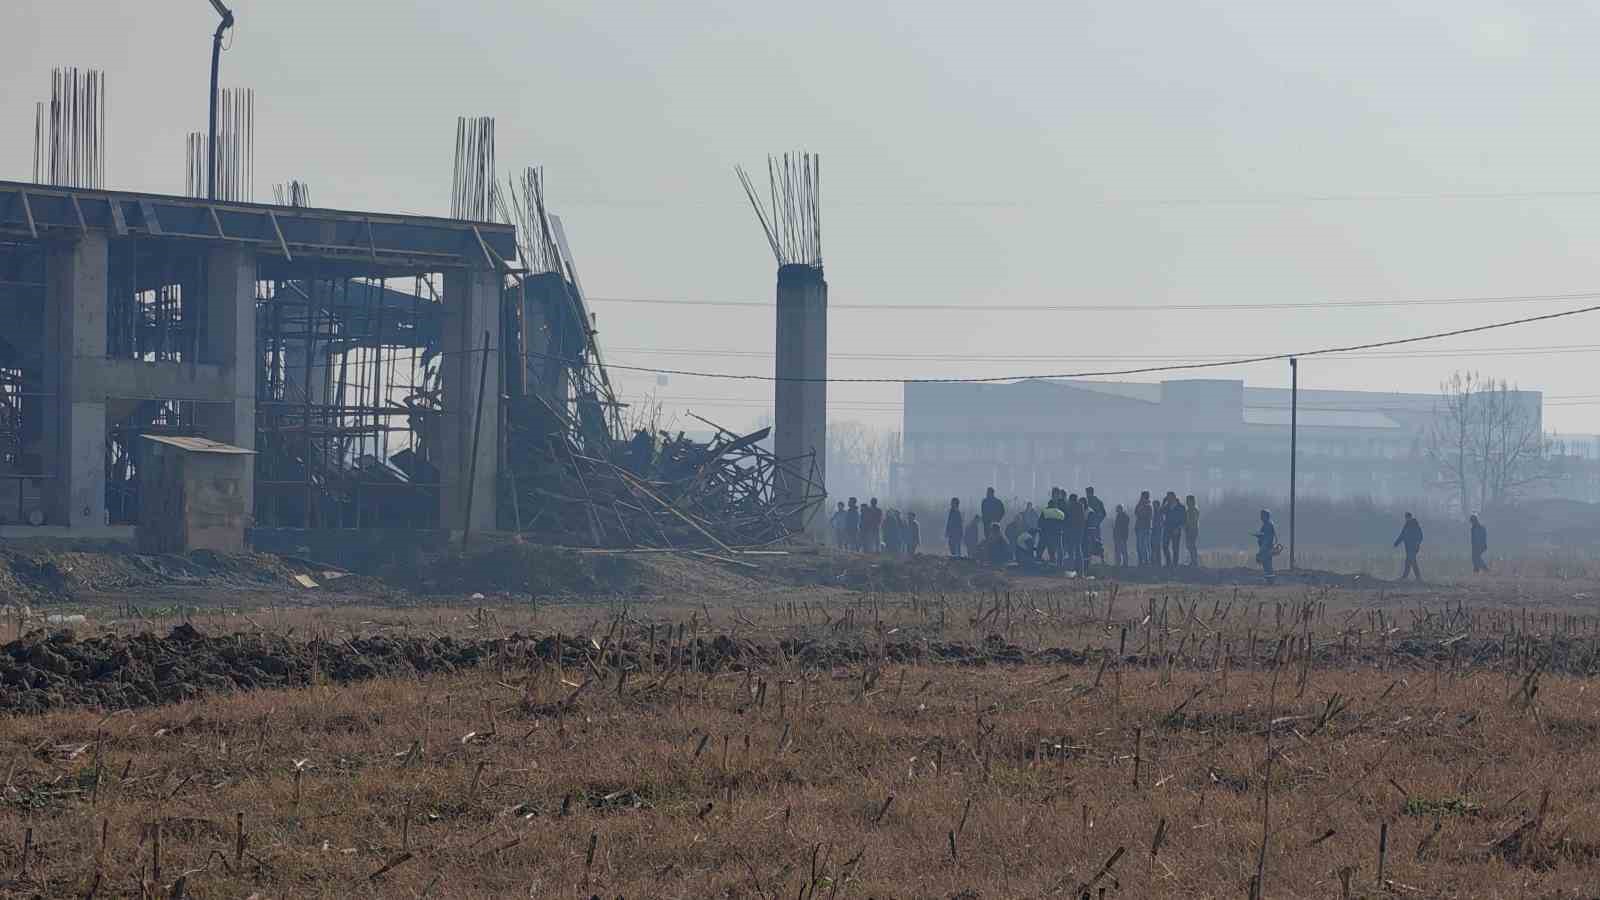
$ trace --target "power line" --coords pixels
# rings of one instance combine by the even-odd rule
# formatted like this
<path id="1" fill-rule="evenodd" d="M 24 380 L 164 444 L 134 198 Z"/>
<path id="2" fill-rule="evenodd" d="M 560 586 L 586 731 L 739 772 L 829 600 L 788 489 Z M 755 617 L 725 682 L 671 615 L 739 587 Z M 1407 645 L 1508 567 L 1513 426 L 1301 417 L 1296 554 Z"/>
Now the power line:
<path id="1" fill-rule="evenodd" d="M 1383 299 L 1368 300 L 1346 299 L 1253 303 L 1081 304 L 1013 304 L 989 305 L 973 302 L 929 303 L 829 303 L 830 310 L 910 311 L 993 312 L 1144 312 L 1167 311 L 1257 311 L 1374 308 L 1476 304 L 1500 304 L 1591 300 L 1600 298 L 1600 290 L 1560 294 Z M 775 307 L 771 302 L 760 300 L 675 299 L 625 297 L 586 297 L 586 302 L 676 306 L 695 306 L 770 310 Z"/>
<path id="2" fill-rule="evenodd" d="M 973 384 L 1013 382 L 1032 380 L 1056 380 L 1151 374 L 1163 372 L 1220 368 L 1287 360 L 1295 357 L 1308 358 L 1405 345 L 1491 331 L 1503 328 L 1555 320 L 1600 311 L 1600 304 L 1582 308 L 1410 337 L 1290 353 L 1273 353 L 1225 360 L 1135 367 L 1116 370 L 978 377 L 920 378 L 822 378 L 751 375 L 609 364 L 607 368 L 614 370 L 737 381 L 867 384 L 900 384 L 917 383 L 940 384 L 966 383 Z M 591 361 L 582 364 L 592 366 L 600 365 Z"/>
<path id="3" fill-rule="evenodd" d="M 1110 361 L 1135 359 L 1180 362 L 1222 360 L 1234 358 L 1228 354 L 1198 354 L 1181 356 L 1132 354 L 1056 355 L 949 353 L 870 353 L 830 352 L 829 360 L 890 361 L 957 361 L 977 363 L 1012 362 Z M 1412 350 L 1400 352 L 1349 353 L 1344 358 L 1358 359 L 1433 357 L 1437 358 L 1491 356 L 1539 355 L 1600 352 L 1600 344 L 1444 350 Z M 608 352 L 640 355 L 769 359 L 777 355 L 770 351 L 701 348 L 612 347 Z"/>

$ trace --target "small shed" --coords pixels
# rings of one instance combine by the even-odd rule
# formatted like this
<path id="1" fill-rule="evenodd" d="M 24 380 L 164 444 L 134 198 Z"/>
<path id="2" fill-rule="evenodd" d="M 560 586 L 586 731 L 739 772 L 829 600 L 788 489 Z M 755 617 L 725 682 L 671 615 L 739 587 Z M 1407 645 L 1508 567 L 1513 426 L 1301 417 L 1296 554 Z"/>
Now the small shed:
<path id="1" fill-rule="evenodd" d="M 139 461 L 140 511 L 137 538 L 141 553 L 181 553 L 201 549 L 232 553 L 242 552 L 252 493 L 254 451 L 200 437 L 142 435 L 145 444 Z"/>

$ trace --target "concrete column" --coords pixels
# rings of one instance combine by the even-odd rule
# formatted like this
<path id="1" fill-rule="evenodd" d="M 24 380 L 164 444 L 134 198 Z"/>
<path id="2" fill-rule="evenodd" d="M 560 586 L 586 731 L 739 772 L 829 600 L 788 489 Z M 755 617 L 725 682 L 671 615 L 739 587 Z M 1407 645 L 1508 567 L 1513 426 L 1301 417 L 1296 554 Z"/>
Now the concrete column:
<path id="1" fill-rule="evenodd" d="M 476 531 L 495 528 L 501 391 L 500 384 L 500 275 L 488 269 L 465 269 L 445 273 L 442 380 L 444 411 L 439 467 L 441 482 L 441 527 L 454 530 L 466 528 L 469 494 L 471 498 L 471 528 Z M 486 354 L 481 352 L 488 333 L 487 374 L 479 416 L 479 385 Z M 472 465 L 475 423 L 479 429 L 476 467 Z"/>
<path id="2" fill-rule="evenodd" d="M 75 527 L 98 527 L 106 524 L 106 396 L 93 396 L 88 370 L 107 356 L 108 242 L 104 233 L 92 232 L 82 234 L 74 244 L 50 249 L 47 259 L 47 289 L 44 343 L 51 355 L 44 370 L 53 413 L 47 417 L 42 451 L 50 461 L 46 468 L 54 475 L 44 496 L 48 524 Z"/>
<path id="3" fill-rule="evenodd" d="M 225 401 L 199 404 L 196 417 L 207 438 L 251 450 L 256 448 L 256 418 L 257 380 L 262 359 L 257 346 L 257 319 L 255 308 L 257 265 L 255 252 L 250 248 L 229 245 L 208 250 L 203 312 L 204 332 L 200 347 L 201 362 L 220 365 Z M 254 514 L 254 478 L 243 481 L 244 507 L 250 515 Z"/>
<path id="4" fill-rule="evenodd" d="M 208 251 L 203 319 L 205 330 L 200 349 L 201 361 L 221 365 L 229 403 L 204 404 L 199 416 L 208 438 L 248 449 L 255 448 L 256 381 L 260 367 L 256 334 L 255 296 L 257 269 L 254 251 L 244 247 L 224 246 Z"/>
<path id="5" fill-rule="evenodd" d="M 820 267 L 795 264 L 780 266 L 777 283 L 776 364 L 774 447 L 781 460 L 815 453 L 815 481 L 825 485 L 827 366 L 827 285 Z M 792 480 L 779 483 L 786 499 L 804 499 L 809 486 Z M 790 527 L 804 527 L 807 523 L 797 518 Z M 783 379 L 807 379 L 797 382 Z"/>

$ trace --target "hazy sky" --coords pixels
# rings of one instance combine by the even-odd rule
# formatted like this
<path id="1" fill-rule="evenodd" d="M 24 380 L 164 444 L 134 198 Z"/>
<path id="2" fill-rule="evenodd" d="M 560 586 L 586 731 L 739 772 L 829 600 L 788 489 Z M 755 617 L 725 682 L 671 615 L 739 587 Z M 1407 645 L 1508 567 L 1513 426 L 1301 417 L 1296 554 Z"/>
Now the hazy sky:
<path id="1" fill-rule="evenodd" d="M 1587 305 L 1595 300 L 1293 311 L 1013 312 L 985 306 L 1040 304 L 1254 303 L 1600 293 L 1600 55 L 1600 15 L 1589 3 L 1401 2 L 1038 2 L 586 3 L 234 0 L 239 24 L 222 59 L 222 84 L 257 90 L 257 200 L 291 177 L 308 181 L 318 207 L 447 214 L 456 116 L 495 115 L 502 172 L 544 164 L 550 206 L 564 218 L 611 362 L 770 375 L 771 311 L 604 302 L 599 299 L 771 300 L 775 265 L 730 167 L 798 146 L 823 154 L 823 251 L 834 304 L 966 303 L 962 312 L 835 309 L 830 321 L 831 376 L 894 377 L 1067 373 L 1124 366 L 1119 361 L 1039 358 L 1123 355 L 1144 361 L 1295 350 L 1414 334 Z M 47 97 L 51 66 L 98 66 L 109 75 L 109 180 L 119 188 L 182 193 L 185 133 L 204 128 L 209 37 L 217 18 L 205 0 L 3 0 L 0 117 L 14 128 L 0 146 L 0 179 L 30 177 L 33 102 Z M 1599 432 L 1600 313 L 1428 345 L 1428 352 L 1303 363 L 1305 387 L 1429 391 L 1456 367 L 1471 367 L 1547 392 L 1546 423 L 1562 432 Z M 658 391 L 668 402 L 743 426 L 764 413 L 771 386 L 674 376 Z M 899 385 L 832 385 L 833 418 L 898 425 Z M 1268 386 L 1287 384 L 1286 364 L 1207 372 Z M 615 374 L 626 396 L 656 389 L 654 376 Z M 1494 346 L 1497 356 L 1437 355 Z"/>

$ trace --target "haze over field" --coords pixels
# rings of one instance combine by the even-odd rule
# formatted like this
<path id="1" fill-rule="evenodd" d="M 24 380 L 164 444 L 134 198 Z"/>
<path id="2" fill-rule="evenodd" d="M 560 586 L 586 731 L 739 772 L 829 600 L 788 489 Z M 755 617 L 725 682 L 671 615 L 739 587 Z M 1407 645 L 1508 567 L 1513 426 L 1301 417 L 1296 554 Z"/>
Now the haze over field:
<path id="1" fill-rule="evenodd" d="M 887 378 L 1077 372 L 1116 367 L 1111 360 L 1045 360 L 1038 357 L 1130 355 L 1147 361 L 1293 350 L 1401 336 L 1586 305 L 1596 300 L 1263 311 L 1051 312 L 988 309 L 1041 304 L 1217 304 L 1569 294 L 1600 291 L 1593 250 L 1600 242 L 1600 129 L 1586 113 L 1600 102 L 1600 14 L 1584 3 L 1550 2 L 1530 11 L 1495 2 L 1355 3 L 1326 8 L 1239 2 L 1199 5 L 1141 2 L 941 4 L 817 2 L 803 9 L 736 2 L 555 8 L 492 0 L 428 4 L 237 0 L 238 26 L 222 59 L 222 85 L 257 89 L 257 200 L 291 177 L 310 182 L 315 206 L 446 214 L 456 115 L 496 115 L 502 172 L 544 164 L 552 207 L 564 217 L 611 363 L 770 375 L 773 262 L 730 168 L 797 146 L 823 154 L 823 247 L 833 306 L 830 376 Z M 1 179 L 28 178 L 34 102 L 46 96 L 51 66 L 102 67 L 110 78 L 110 184 L 121 188 L 181 193 L 184 134 L 203 128 L 212 9 L 200 0 L 108 4 L 91 0 L 16 0 L 0 10 L 11 50 L 0 58 Z M 1305 364 L 1302 387 L 1429 391 L 1456 368 L 1474 367 L 1547 393 L 1546 426 L 1562 432 L 1597 432 L 1591 371 L 1598 319 L 1583 317 L 1429 345 L 1425 351 Z M 658 391 L 671 408 L 691 407 L 739 428 L 768 413 L 771 386 L 674 376 Z M 831 416 L 898 428 L 900 387 L 833 385 Z M 1286 365 L 1210 372 L 1269 386 L 1287 383 Z M 759 309 L 608 302 L 604 299 L 764 301 Z M 887 311 L 846 306 L 964 302 L 969 311 Z M 658 388 L 655 375 L 613 372 L 627 397 Z"/>

